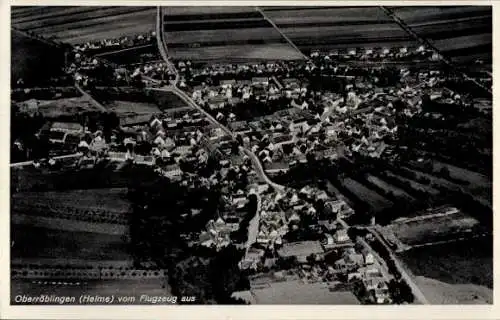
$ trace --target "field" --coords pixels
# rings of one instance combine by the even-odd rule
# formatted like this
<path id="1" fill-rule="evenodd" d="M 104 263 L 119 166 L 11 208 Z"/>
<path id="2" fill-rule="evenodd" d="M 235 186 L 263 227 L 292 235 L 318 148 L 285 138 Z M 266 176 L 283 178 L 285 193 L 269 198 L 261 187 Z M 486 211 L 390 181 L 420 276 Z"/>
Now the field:
<path id="1" fill-rule="evenodd" d="M 130 202 L 126 199 L 127 193 L 127 188 L 118 188 L 114 189 L 110 188 L 108 189 L 95 189 L 43 192 L 24 192 L 15 194 L 12 198 L 11 206 L 15 207 L 16 205 L 33 206 L 37 204 L 44 204 L 64 206 L 70 206 L 76 208 L 91 210 L 97 209 L 108 210 L 115 212 L 125 213 L 130 211 Z"/>
<path id="2" fill-rule="evenodd" d="M 160 110 L 165 111 L 171 109 L 183 108 L 189 106 L 182 99 L 175 94 L 171 92 L 165 91 L 161 91 L 153 90 L 152 89 L 151 94 L 154 98 Z"/>
<path id="3" fill-rule="evenodd" d="M 416 42 L 378 7 L 342 7 L 310 8 L 306 9 L 285 7 L 280 9 L 263 8 L 266 15 L 302 50 L 345 48 L 347 49 L 359 47 L 374 48 L 387 47 L 416 46 Z"/>
<path id="4" fill-rule="evenodd" d="M 370 183 L 372 183 L 378 187 L 378 188 L 392 192 L 396 197 L 401 197 L 407 199 L 410 201 L 416 200 L 407 193 L 401 189 L 396 187 L 377 177 L 373 175 L 367 175 L 366 178 Z"/>
<path id="5" fill-rule="evenodd" d="M 493 242 L 491 237 L 484 237 L 479 239 L 475 239 L 412 249 L 401 254 L 400 257 L 416 278 L 417 282 L 426 296 L 434 303 L 475 303 L 479 302 L 492 303 L 493 287 Z"/>
<path id="6" fill-rule="evenodd" d="M 196 8 L 178 7 L 165 7 L 163 12 L 164 16 L 164 39 L 167 45 L 169 54 L 175 59 L 186 59 L 206 61 L 212 60 L 239 61 L 274 60 L 280 59 L 287 60 L 299 60 L 303 58 L 302 54 L 286 43 L 286 41 L 281 35 L 255 8 L 247 7 L 200 7 Z"/>
<path id="7" fill-rule="evenodd" d="M 349 191 L 353 193 L 362 201 L 368 203 L 374 212 L 378 212 L 391 206 L 392 206 L 392 203 L 377 193 L 371 190 L 355 180 L 349 178 L 345 178 L 343 182 L 344 187 L 348 189 Z"/>
<path id="8" fill-rule="evenodd" d="M 403 244 L 411 246 L 418 245 L 426 245 L 438 241 L 452 241 L 464 236 L 473 236 L 472 232 L 480 232 L 478 228 L 479 222 L 475 219 L 463 213 L 451 214 L 453 215 L 436 216 L 422 219 L 416 218 L 406 222 L 394 222 L 390 225 L 384 227 L 387 231 L 394 234 Z"/>
<path id="9" fill-rule="evenodd" d="M 129 48 L 128 49 L 118 50 L 106 52 L 102 54 L 98 54 L 97 56 L 119 65 L 129 66 L 130 65 L 146 63 L 152 61 L 158 61 L 162 59 L 159 53 L 158 48 L 156 44 L 147 45 Z"/>
<path id="10" fill-rule="evenodd" d="M 86 6 L 70 7 L 59 7 L 55 6 L 51 7 L 39 7 L 12 7 L 12 25 L 20 30 L 34 32 L 42 36 L 55 38 L 62 42 L 73 44 L 83 43 L 89 41 L 96 41 L 109 38 L 117 38 L 123 36 L 129 36 L 154 30 L 156 23 L 156 7 L 136 7 L 132 6 L 110 7 L 90 7 Z"/>
<path id="11" fill-rule="evenodd" d="M 417 182 L 411 179 L 406 178 L 395 174 L 388 171 L 387 171 L 383 173 L 385 178 L 385 176 L 390 178 L 391 180 L 398 181 L 402 183 L 409 183 L 411 187 L 411 189 L 418 190 L 428 193 L 432 195 L 437 195 L 441 192 L 440 191 L 436 189 L 426 185 Z"/>
<path id="12" fill-rule="evenodd" d="M 31 99 L 26 101 L 15 103 L 19 108 L 28 112 L 31 110 L 37 110 L 46 118 L 56 118 L 62 116 L 72 116 L 76 114 L 88 111 L 94 111 L 98 112 L 100 111 L 87 97 L 81 96 L 79 97 L 67 98 L 51 100 L 41 100 Z"/>
<path id="13" fill-rule="evenodd" d="M 23 79 L 25 86 L 37 86 L 44 85 L 50 77 L 57 77 L 63 75 L 65 49 L 52 46 L 39 40 L 29 37 L 12 29 L 11 36 L 11 81 L 13 88 L 19 79 Z"/>
<path id="14" fill-rule="evenodd" d="M 492 8 L 487 6 L 480 6 L 458 7 L 453 6 L 449 7 L 392 7 L 398 17 L 405 21 L 417 34 L 430 40 L 439 49 L 446 55 L 458 61 L 469 61 L 473 59 L 481 58 L 487 61 L 491 60 L 492 52 Z"/>
<path id="15" fill-rule="evenodd" d="M 42 258 L 49 258 L 53 259 L 63 257 L 66 259 L 101 260 L 129 260 L 131 258 L 128 252 L 129 248 L 121 235 L 111 235 L 100 233 L 57 230 L 24 225 L 13 225 L 11 231 L 11 238 L 14 242 L 14 246 L 11 250 L 11 258 L 16 259 L 29 258 L 29 259 Z"/>

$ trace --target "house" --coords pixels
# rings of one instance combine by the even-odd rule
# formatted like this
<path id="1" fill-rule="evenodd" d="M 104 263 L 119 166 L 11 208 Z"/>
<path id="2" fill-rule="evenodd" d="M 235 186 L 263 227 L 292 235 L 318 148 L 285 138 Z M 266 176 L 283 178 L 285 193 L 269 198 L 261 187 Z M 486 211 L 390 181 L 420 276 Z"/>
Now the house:
<path id="1" fill-rule="evenodd" d="M 50 128 L 50 131 L 53 131 L 67 133 L 76 134 L 83 133 L 84 129 L 83 126 L 78 123 L 68 122 L 53 122 Z"/>
<path id="2" fill-rule="evenodd" d="M 262 249 L 250 248 L 246 253 L 244 257 L 240 262 L 239 264 L 239 268 L 243 270 L 248 269 L 257 269 L 258 265 L 262 260 L 264 256 L 265 251 Z"/>
<path id="3" fill-rule="evenodd" d="M 323 258 L 324 250 L 321 245 L 320 241 L 301 241 L 299 242 L 287 243 L 283 245 L 283 247 L 278 251 L 278 255 L 283 258 L 295 257 L 299 263 L 308 263 L 307 258 L 312 255 L 316 256 L 318 260 Z"/>
<path id="4" fill-rule="evenodd" d="M 347 229 L 340 229 L 336 231 L 333 237 L 335 242 L 338 243 L 344 243 L 350 241 L 350 239 L 347 233 Z"/>
<path id="5" fill-rule="evenodd" d="M 177 178 L 181 176 L 182 176 L 182 171 L 178 165 L 179 164 L 173 164 L 175 165 L 170 165 L 163 169 L 163 175 L 171 179 L 173 178 Z"/>
<path id="6" fill-rule="evenodd" d="M 261 85 L 268 86 L 269 84 L 269 78 L 267 77 L 253 77 L 252 80 L 252 85 Z"/>
<path id="7" fill-rule="evenodd" d="M 208 100 L 208 105 L 211 110 L 215 110 L 224 108 L 227 101 L 227 97 L 226 96 L 222 96 L 218 95 L 217 96 L 211 97 Z"/>
<path id="8" fill-rule="evenodd" d="M 155 163 L 155 158 L 151 156 L 147 156 L 137 155 L 134 162 L 137 164 L 140 164 L 149 166 L 153 166 Z"/>

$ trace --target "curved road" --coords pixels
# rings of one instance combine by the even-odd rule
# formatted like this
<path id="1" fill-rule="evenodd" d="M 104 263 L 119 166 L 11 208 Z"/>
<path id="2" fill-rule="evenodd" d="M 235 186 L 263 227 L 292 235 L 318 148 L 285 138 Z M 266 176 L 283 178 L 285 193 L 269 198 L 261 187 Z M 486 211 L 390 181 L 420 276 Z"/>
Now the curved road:
<path id="1" fill-rule="evenodd" d="M 163 40 L 162 13 L 161 7 L 158 7 L 157 14 L 157 37 L 158 45 L 162 57 L 171 69 L 176 75 L 176 79 L 173 84 L 173 85 L 162 88 L 152 88 L 152 90 L 165 91 L 173 92 L 189 105 L 194 108 L 195 108 L 207 117 L 209 121 L 221 129 L 225 133 L 235 139 L 236 139 L 236 135 L 229 129 L 214 118 L 183 91 L 177 87 L 179 75 L 174 65 L 170 61 L 167 55 L 166 45 Z M 273 182 L 266 174 L 264 169 L 258 157 L 250 150 L 240 146 L 240 151 L 246 154 L 250 158 L 259 177 L 272 187 L 283 192 L 286 188 L 286 187 Z"/>

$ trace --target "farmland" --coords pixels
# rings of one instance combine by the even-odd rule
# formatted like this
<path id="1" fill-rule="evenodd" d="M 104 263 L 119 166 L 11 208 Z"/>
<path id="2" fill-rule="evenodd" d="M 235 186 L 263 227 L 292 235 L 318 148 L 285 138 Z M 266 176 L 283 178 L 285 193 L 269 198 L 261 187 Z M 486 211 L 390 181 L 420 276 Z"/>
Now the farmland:
<path id="1" fill-rule="evenodd" d="M 24 31 L 33 32 L 44 37 L 53 38 L 65 43 L 76 44 L 91 41 L 96 41 L 108 38 L 116 38 L 150 31 L 155 29 L 156 7 L 136 7 L 132 6 L 112 7 L 97 7 L 79 6 L 77 7 L 12 7 L 12 25 L 17 28 Z"/>
<path id="2" fill-rule="evenodd" d="M 459 212 L 459 213 L 447 215 L 437 215 L 430 217 L 414 218 L 408 221 L 395 221 L 390 225 L 385 227 L 386 231 L 393 233 L 403 244 L 411 246 L 429 244 L 439 241 L 452 241 L 463 236 L 470 236 L 473 229 L 477 231 L 479 227 L 479 222 L 465 213 Z"/>
<path id="3" fill-rule="evenodd" d="M 398 17 L 405 21 L 417 34 L 429 40 L 440 50 L 446 55 L 458 61 L 469 61 L 473 59 L 481 58 L 487 61 L 491 59 L 492 51 L 492 8 L 487 6 L 471 6 L 467 7 L 434 7 L 430 8 L 422 7 L 392 7 Z"/>
<path id="4" fill-rule="evenodd" d="M 493 261 L 492 257 L 493 251 L 493 242 L 491 236 L 474 239 L 412 249 L 401 254 L 400 257 L 415 276 L 418 284 L 433 303 L 446 303 L 450 304 L 467 303 L 492 303 L 493 297 Z"/>
<path id="5" fill-rule="evenodd" d="M 71 116 L 88 111 L 101 111 L 86 97 L 81 96 L 77 97 L 49 100 L 42 100 L 32 99 L 20 102 L 16 104 L 20 110 L 29 113 L 36 111 L 40 112 L 45 118 L 57 118 L 63 116 Z"/>
<path id="6" fill-rule="evenodd" d="M 317 49 L 323 50 L 330 49 L 365 47 L 370 48 L 410 46 L 416 46 L 415 41 L 381 10 L 377 7 L 346 7 L 310 8 L 306 9 L 285 7 L 281 9 L 275 9 L 263 8 L 266 14 L 301 50 L 306 51 Z"/>
<path id="7" fill-rule="evenodd" d="M 393 193 L 396 197 L 401 197 L 407 199 L 411 201 L 416 200 L 407 193 L 401 189 L 396 187 L 377 177 L 373 175 L 367 175 L 366 178 L 368 182 L 376 186 L 380 189 L 389 191 Z"/>
<path id="8" fill-rule="evenodd" d="M 11 256 L 18 259 L 27 258 L 50 258 L 54 259 L 64 257 L 67 259 L 112 260 L 127 260 L 131 258 L 128 252 L 128 246 L 120 235 L 111 235 L 100 233 L 57 230 L 24 225 L 13 225 L 11 233 L 11 237 L 14 242 L 14 246 L 11 250 Z"/>
<path id="9" fill-rule="evenodd" d="M 168 7 L 163 9 L 164 27 L 164 39 L 167 45 L 169 54 L 175 59 L 209 60 L 228 59 L 232 61 L 282 60 L 297 60 L 302 59 L 302 54 L 290 46 L 277 30 L 252 7 L 194 7 L 190 8 L 184 7 Z"/>
<path id="10" fill-rule="evenodd" d="M 389 207 L 393 204 L 386 199 L 375 192 L 369 189 L 362 184 L 357 181 L 350 178 L 345 178 L 342 182 L 345 188 L 354 194 L 362 201 L 368 203 L 374 212 L 377 212 Z"/>
<path id="11" fill-rule="evenodd" d="M 148 45 L 138 46 L 132 48 L 110 51 L 101 54 L 95 55 L 114 63 L 118 65 L 122 65 L 127 66 L 129 65 L 140 64 L 151 61 L 157 61 L 161 60 L 159 53 L 158 48 L 156 44 L 152 44 Z"/>

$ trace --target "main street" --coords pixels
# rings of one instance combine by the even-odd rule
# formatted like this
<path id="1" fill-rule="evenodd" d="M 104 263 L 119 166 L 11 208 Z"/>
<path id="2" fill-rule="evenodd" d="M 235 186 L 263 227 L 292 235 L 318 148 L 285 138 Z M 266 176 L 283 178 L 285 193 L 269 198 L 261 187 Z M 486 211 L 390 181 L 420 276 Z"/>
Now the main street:
<path id="1" fill-rule="evenodd" d="M 196 109 L 207 117 L 208 120 L 222 130 L 226 134 L 230 136 L 234 139 L 236 139 L 236 135 L 228 128 L 218 121 L 200 106 L 186 93 L 177 87 L 179 76 L 174 64 L 168 59 L 166 46 L 163 40 L 163 20 L 161 14 L 161 7 L 158 7 L 157 26 L 157 37 L 158 45 L 162 57 L 170 68 L 172 72 L 176 74 L 176 79 L 172 85 L 160 88 L 151 88 L 151 90 L 174 92 L 174 93 L 190 106 Z M 248 149 L 240 145 L 240 151 L 248 156 L 252 162 L 258 176 L 268 184 L 277 190 L 284 191 L 286 187 L 273 182 L 266 174 L 262 164 L 255 153 Z"/>

